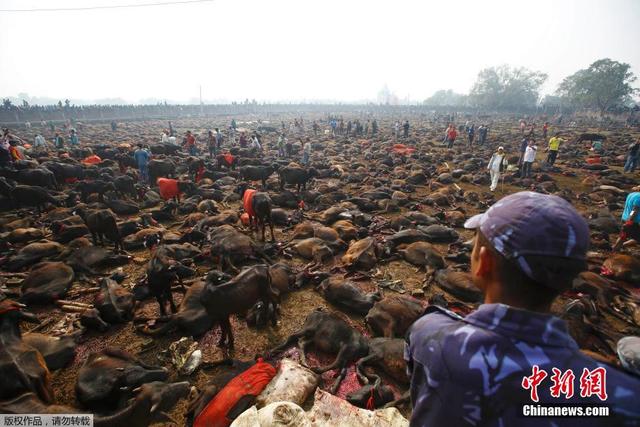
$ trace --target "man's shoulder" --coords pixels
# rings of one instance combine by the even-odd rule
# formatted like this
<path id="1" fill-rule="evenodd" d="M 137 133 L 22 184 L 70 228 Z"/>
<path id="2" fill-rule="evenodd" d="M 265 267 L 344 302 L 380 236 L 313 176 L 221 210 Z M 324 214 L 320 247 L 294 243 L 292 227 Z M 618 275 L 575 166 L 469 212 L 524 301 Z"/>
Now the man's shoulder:
<path id="1" fill-rule="evenodd" d="M 422 338 L 426 338 L 434 336 L 436 334 L 440 334 L 451 327 L 461 326 L 464 325 L 464 318 L 453 312 L 439 306 L 432 305 L 427 307 L 420 318 L 414 322 L 408 333 L 410 339 L 419 336 Z"/>

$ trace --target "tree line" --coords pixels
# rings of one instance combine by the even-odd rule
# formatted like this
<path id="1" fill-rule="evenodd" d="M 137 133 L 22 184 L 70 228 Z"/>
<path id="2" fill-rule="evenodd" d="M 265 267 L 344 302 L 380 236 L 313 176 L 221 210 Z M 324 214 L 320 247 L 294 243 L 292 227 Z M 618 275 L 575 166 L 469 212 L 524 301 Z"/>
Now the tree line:
<path id="1" fill-rule="evenodd" d="M 640 91 L 631 85 L 637 80 L 629 64 L 605 58 L 596 61 L 586 68 L 566 77 L 559 85 L 555 93 L 541 98 L 540 89 L 549 76 L 541 71 L 533 71 L 523 67 L 512 67 L 505 65 L 487 68 L 480 71 L 475 83 L 468 94 L 461 94 L 448 90 L 440 90 L 424 101 L 424 105 L 460 107 L 472 107 L 484 110 L 499 111 L 530 111 L 540 107 L 551 111 L 574 110 L 590 110 L 599 112 L 601 115 L 607 112 L 619 112 L 635 107 L 633 95 Z"/>

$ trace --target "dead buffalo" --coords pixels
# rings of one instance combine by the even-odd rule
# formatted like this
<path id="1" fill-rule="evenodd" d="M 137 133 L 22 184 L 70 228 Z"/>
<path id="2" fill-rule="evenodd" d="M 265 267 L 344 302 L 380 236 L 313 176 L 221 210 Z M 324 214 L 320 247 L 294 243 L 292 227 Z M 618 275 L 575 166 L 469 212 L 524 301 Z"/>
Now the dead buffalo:
<path id="1" fill-rule="evenodd" d="M 416 299 L 404 296 L 388 296 L 374 304 L 374 305 L 365 317 L 365 323 L 374 335 L 390 338 L 397 337 L 403 337 L 410 326 L 422 315 L 424 308 L 422 304 Z"/>
<path id="2" fill-rule="evenodd" d="M 134 296 L 130 291 L 121 286 L 115 281 L 111 279 L 105 278 L 101 280 L 99 293 L 95 296 L 94 304 L 95 308 L 99 311 L 101 319 L 112 324 L 128 322 L 133 316 L 134 302 Z"/>
<path id="3" fill-rule="evenodd" d="M 20 320 L 39 323 L 38 319 L 32 314 L 21 310 L 24 306 L 6 298 L 0 302 L 0 349 L 0 373 L 0 401 L 10 399 L 24 392 L 35 392 L 44 403 L 51 403 L 53 399 L 53 390 L 51 384 L 51 376 L 45 361 L 40 352 L 23 341 L 19 325 Z"/>
<path id="4" fill-rule="evenodd" d="M 32 243 L 20 249 L 18 253 L 7 262 L 4 267 L 9 271 L 16 271 L 26 266 L 31 265 L 47 257 L 55 257 L 61 254 L 65 250 L 64 246 L 58 243 L 45 240 L 33 243 Z"/>
<path id="5" fill-rule="evenodd" d="M 37 186 L 17 185 L 11 189 L 11 198 L 13 201 L 16 209 L 18 209 L 22 206 L 32 206 L 36 207 L 38 214 L 42 213 L 46 208 L 47 203 L 52 204 L 59 207 L 61 203 L 57 199 L 50 195 L 46 189 Z"/>
<path id="6" fill-rule="evenodd" d="M 169 321 L 155 329 L 141 328 L 137 329 L 144 334 L 155 335 L 160 335 L 168 332 L 174 329 L 178 329 L 184 335 L 199 337 L 212 328 L 213 322 L 207 313 L 201 301 L 201 296 L 205 287 L 205 282 L 199 281 L 194 283 L 189 287 L 178 308 L 177 313 L 171 315 Z"/>
<path id="7" fill-rule="evenodd" d="M 165 368 L 149 366 L 137 360 L 129 354 L 119 349 L 108 348 L 98 353 L 92 353 L 78 372 L 78 376 L 75 388 L 77 398 L 84 408 L 99 412 L 118 409 L 131 395 L 131 390 L 153 381 L 165 381 L 169 375 Z"/>
<path id="8" fill-rule="evenodd" d="M 23 336 L 23 341 L 28 345 L 38 350 L 43 357 L 49 370 L 51 371 L 63 368 L 68 365 L 74 357 L 76 345 L 72 336 L 58 337 L 54 337 L 37 333 L 28 333 Z"/>
<path id="9" fill-rule="evenodd" d="M 381 300 L 381 294 L 377 292 L 366 294 L 354 283 L 336 278 L 327 278 L 316 287 L 316 291 L 321 292 L 325 299 L 331 303 L 348 311 L 362 315 L 366 315 L 373 306 L 375 302 Z"/>
<path id="10" fill-rule="evenodd" d="M 306 352 L 308 346 L 313 345 L 317 350 L 327 353 L 337 355 L 334 362 L 324 367 L 311 368 L 314 372 L 321 374 L 333 369 L 339 369 L 340 373 L 333 385 L 331 391 L 335 393 L 346 374 L 347 364 L 366 356 L 368 352 L 368 345 L 366 339 L 358 331 L 353 328 L 340 316 L 334 313 L 328 313 L 320 309 L 316 309 L 308 315 L 301 330 L 293 334 L 282 344 L 270 352 L 271 356 L 279 354 L 288 347 L 295 343 L 299 344 L 301 352 L 301 361 L 303 365 L 307 365 Z"/>
<path id="11" fill-rule="evenodd" d="M 22 300 L 28 303 L 48 303 L 64 297 L 70 288 L 74 278 L 74 270 L 63 262 L 43 262 L 33 266 L 28 275 L 21 285 L 22 295 Z"/>

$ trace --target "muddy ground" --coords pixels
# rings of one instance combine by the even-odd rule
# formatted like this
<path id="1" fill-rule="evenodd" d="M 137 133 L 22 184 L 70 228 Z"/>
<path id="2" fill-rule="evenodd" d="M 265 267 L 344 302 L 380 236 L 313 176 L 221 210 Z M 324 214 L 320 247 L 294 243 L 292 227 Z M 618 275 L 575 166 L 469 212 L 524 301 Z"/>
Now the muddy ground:
<path id="1" fill-rule="evenodd" d="M 180 337 L 177 333 L 151 338 L 135 332 L 133 322 L 118 326 L 112 326 L 106 334 L 86 333 L 81 337 L 73 364 L 52 374 L 56 403 L 76 405 L 74 387 L 78 370 L 89 354 L 109 346 L 119 347 L 139 357 L 149 364 L 161 364 L 157 357 L 158 352 Z M 302 325 L 307 314 L 319 306 L 334 310 L 317 292 L 308 287 L 283 296 L 277 326 L 258 330 L 247 327 L 243 318 L 233 317 L 232 323 L 236 347 L 232 357 L 243 360 L 252 359 L 279 344 Z M 159 140 L 160 131 L 166 126 L 166 122 L 154 120 L 145 122 L 121 123 L 117 131 L 112 133 L 108 124 L 77 125 L 82 143 L 151 143 Z M 382 276 L 395 280 L 400 280 L 408 295 L 423 289 L 425 274 L 401 259 L 379 264 L 369 275 L 374 276 L 357 282 L 364 290 L 373 291 L 377 289 L 375 278 Z M 410 140 L 398 142 L 418 145 L 433 153 L 447 152 L 440 144 L 444 125 L 417 116 L 411 120 L 412 127 Z M 63 312 L 54 306 L 29 307 L 44 322 L 37 331 L 62 336 L 73 331 L 68 320 L 74 316 Z M 517 120 L 495 119 L 487 141 L 489 146 L 505 145 L 508 152 L 514 153 L 520 140 Z M 582 182 L 589 172 L 568 165 L 567 161 L 583 160 L 565 158 L 562 150 L 557 163 L 563 171 L 573 172 L 575 176 L 552 175 L 560 188 L 569 188 L 575 193 L 588 192 L 592 187 Z M 187 128 L 203 135 L 208 128 L 229 126 L 227 119 L 185 119 L 172 123 L 181 135 Z M 574 135 L 581 131 L 598 131 L 607 134 L 613 142 L 639 137 L 638 130 L 608 130 L 596 127 L 551 126 L 553 130 L 562 130 Z M 226 355 L 216 344 L 221 331 L 215 327 L 198 342 L 205 361 L 219 361 Z M 148 250 L 133 251 L 134 261 L 122 268 L 127 275 L 124 285 L 130 287 L 144 275 L 145 264 L 149 256 Z M 93 302 L 94 294 L 78 294 L 81 289 L 96 285 L 89 282 L 76 281 L 66 299 L 89 303 Z M 209 370 L 201 369 L 185 380 L 199 388 L 206 384 L 209 377 L 226 368 L 222 367 Z M 154 299 L 141 302 L 136 315 L 148 317 L 158 316 L 158 306 Z M 374 144 L 394 140 L 390 133 L 391 117 L 380 118 L 381 135 L 374 139 Z M 424 301 L 435 293 L 442 293 L 450 301 L 456 300 L 433 284 L 424 288 L 424 294 L 414 293 Z M 187 402 L 183 399 L 171 413 L 178 425 L 183 425 Z M 430 192 L 428 185 L 419 185 L 410 198 L 415 201 L 422 201 Z M 469 183 L 457 183 L 465 190 L 482 194 L 488 191 L 488 186 L 480 186 Z M 368 334 L 361 316 L 345 314 L 356 328 Z M 496 199 L 523 188 L 506 184 L 494 194 Z M 342 396 L 355 387 L 351 371 L 338 393 Z M 276 239 L 281 242 L 290 240 L 291 231 L 276 227 Z M 374 214 L 388 220 L 407 212 L 406 208 L 401 208 L 400 212 L 377 212 Z M 255 117 L 236 118 L 241 126 L 250 128 L 256 125 Z M 299 269 L 308 262 L 294 256 L 294 259 L 279 259 Z M 359 194 L 362 184 L 344 184 L 343 189 L 349 194 Z M 575 206 L 585 213 L 594 207 L 587 203 L 576 199 Z M 203 277 L 214 265 L 205 263 L 197 265 L 199 274 Z M 615 330 L 625 327 L 618 319 L 608 318 L 609 327 Z M 265 137 L 266 147 L 274 148 L 276 136 L 268 133 Z M 559 311 L 571 295 L 560 297 L 553 309 Z M 439 210 L 435 207 L 422 204 L 423 213 L 434 214 Z M 324 388 L 329 389 L 334 372 L 324 375 Z M 313 140 L 327 141 L 331 145 L 332 138 L 328 136 L 313 137 L 311 131 L 306 130 Z M 176 231 L 182 218 L 162 225 Z M 470 205 L 465 205 L 465 215 L 469 217 L 479 211 Z M 458 228 L 462 240 L 471 239 L 472 232 Z M 33 132 L 16 131 L 18 135 L 32 140 Z M 269 117 L 272 123 L 280 124 L 280 119 L 289 121 L 289 117 Z M 26 211 L 6 212 L 1 215 L 26 215 Z M 172 374 L 170 380 L 182 380 L 170 365 Z M 316 215 L 311 205 L 306 214 L 310 219 Z M 312 161 L 320 160 L 322 153 L 313 152 Z M 484 150 L 480 156 L 488 159 L 491 150 Z M 321 117 L 304 117 L 308 129 L 312 119 Z M 177 304 L 182 298 L 181 292 L 174 292 Z M 404 415 L 410 415 L 410 407 L 401 408 Z M 230 203 L 231 208 L 240 210 L 240 203 Z M 615 160 L 613 168 L 621 169 L 620 160 Z M 446 254 L 449 245 L 437 245 Z M 340 265 L 339 255 L 330 265 Z M 395 292 L 387 289 L 380 289 L 383 294 Z M 539 152 L 538 161 L 546 156 Z M 583 156 L 589 155 L 585 145 Z M 325 180 L 317 180 L 315 187 Z"/>

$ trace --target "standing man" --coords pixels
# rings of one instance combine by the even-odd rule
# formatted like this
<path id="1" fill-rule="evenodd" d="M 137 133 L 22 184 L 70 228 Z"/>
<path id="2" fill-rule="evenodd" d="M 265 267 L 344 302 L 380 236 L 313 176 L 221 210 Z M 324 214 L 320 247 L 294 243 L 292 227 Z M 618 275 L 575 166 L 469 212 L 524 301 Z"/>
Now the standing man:
<path id="1" fill-rule="evenodd" d="M 371 128 L 372 130 L 372 136 L 377 134 L 378 130 L 378 126 L 377 121 L 375 118 L 372 122 Z"/>
<path id="2" fill-rule="evenodd" d="M 47 152 L 48 148 L 45 139 L 41 134 L 42 133 L 38 133 L 35 138 L 34 145 L 34 151 L 38 153 L 43 152 Z"/>
<path id="3" fill-rule="evenodd" d="M 523 163 L 521 176 L 524 178 L 527 178 L 531 176 L 532 165 L 535 159 L 537 152 L 537 146 L 534 145 L 535 141 L 534 139 L 530 139 L 523 158 Z"/>
<path id="4" fill-rule="evenodd" d="M 309 162 L 309 160 L 311 153 L 311 144 L 309 138 L 307 138 L 303 146 L 302 164 L 306 166 Z"/>
<path id="5" fill-rule="evenodd" d="M 189 129 L 186 133 L 185 138 L 185 142 L 184 144 L 187 149 L 188 153 L 193 156 L 197 155 L 196 145 L 196 141 L 194 136 Z"/>
<path id="6" fill-rule="evenodd" d="M 484 295 L 484 303 L 465 318 L 439 306 L 429 306 L 422 317 L 412 325 L 406 335 L 405 358 L 410 379 L 410 394 L 413 405 L 411 426 L 478 425 L 497 426 L 538 425 L 543 421 L 524 418 L 526 407 L 555 405 L 586 406 L 607 404 L 608 417 L 592 423 L 596 425 L 634 425 L 640 414 L 637 391 L 640 387 L 640 380 L 617 369 L 601 364 L 584 354 L 569 333 L 566 322 L 551 313 L 551 305 L 560 293 L 572 288 L 572 282 L 587 266 L 586 256 L 590 240 L 588 225 L 572 205 L 560 197 L 532 192 L 519 192 L 503 198 L 486 212 L 468 219 L 464 227 L 476 230 L 470 270 L 473 283 Z M 579 425 L 576 419 L 555 417 L 545 419 L 544 424 L 561 427 Z M 583 384 L 599 376 L 601 380 L 599 393 L 581 393 L 591 389 Z M 556 395 L 552 384 L 561 385 Z"/>
<path id="7" fill-rule="evenodd" d="M 216 143 L 216 138 L 213 132 L 214 131 L 209 130 L 208 132 L 207 145 L 210 157 L 211 158 L 213 159 L 216 155 L 217 144 Z"/>
<path id="8" fill-rule="evenodd" d="M 482 125 L 478 128 L 479 144 L 482 145 L 484 145 L 486 141 L 487 131 L 488 130 L 486 126 L 484 124 L 480 124 Z"/>
<path id="9" fill-rule="evenodd" d="M 75 129 L 73 127 L 70 131 L 69 137 L 69 141 L 70 145 L 74 146 L 78 146 L 79 144 L 79 140 Z"/>
<path id="10" fill-rule="evenodd" d="M 528 144 L 528 140 L 525 136 L 521 141 L 519 151 L 520 153 L 518 163 L 518 167 L 522 167 L 524 159 L 524 155 L 526 151 Z"/>
<path id="11" fill-rule="evenodd" d="M 624 168 L 624 173 L 630 172 L 634 172 L 636 167 L 637 167 L 640 159 L 640 138 L 630 145 L 628 154 L 626 162 Z"/>
<path id="12" fill-rule="evenodd" d="M 318 124 L 314 119 L 312 127 L 313 128 L 314 136 L 317 136 L 319 131 L 319 126 Z"/>
<path id="13" fill-rule="evenodd" d="M 500 146 L 497 152 L 493 154 L 488 164 L 487 169 L 489 170 L 491 179 L 490 191 L 492 192 L 496 189 L 500 179 L 501 173 L 506 169 L 507 165 L 506 154 L 505 156 L 504 148 Z"/>
<path id="14" fill-rule="evenodd" d="M 454 125 L 450 124 L 447 132 L 446 137 L 448 144 L 448 148 L 452 150 L 455 141 L 457 137 L 457 130 L 456 130 Z"/>
<path id="15" fill-rule="evenodd" d="M 549 127 L 549 123 L 547 122 L 545 122 L 542 129 L 543 135 L 543 139 L 546 140 L 548 132 Z"/>
<path id="16" fill-rule="evenodd" d="M 547 151 L 548 149 L 548 154 L 546 162 L 549 166 L 553 166 L 556 160 L 560 144 L 563 140 L 559 137 L 559 133 L 556 133 L 549 141 Z"/>
<path id="17" fill-rule="evenodd" d="M 278 157 L 284 158 L 285 156 L 285 143 L 286 139 L 283 131 L 279 136 L 277 143 L 278 151 Z"/>
<path id="18" fill-rule="evenodd" d="M 472 123 L 468 129 L 467 132 L 469 148 L 473 147 L 472 146 L 475 135 L 475 124 Z"/>
<path id="19" fill-rule="evenodd" d="M 216 147 L 218 151 L 222 149 L 223 136 L 219 128 L 215 128 L 215 137 Z"/>
<path id="20" fill-rule="evenodd" d="M 138 167 L 139 173 L 139 181 L 142 183 L 149 184 L 148 164 L 150 159 L 150 155 L 148 151 L 144 149 L 142 144 L 140 143 L 136 145 L 138 147 L 134 153 L 133 157 Z"/>
<path id="21" fill-rule="evenodd" d="M 55 133 L 54 142 L 54 147 L 59 150 L 63 150 L 64 148 L 64 138 L 57 132 Z"/>
<path id="22" fill-rule="evenodd" d="M 408 138 L 409 134 L 409 130 L 410 126 L 408 120 L 405 120 L 404 124 L 403 125 L 403 136 L 405 139 Z"/>
<path id="23" fill-rule="evenodd" d="M 612 249 L 614 252 L 619 250 L 627 240 L 632 239 L 639 243 L 640 243 L 640 192 L 632 192 L 627 196 L 622 217 L 623 224 L 619 236 Z"/>

